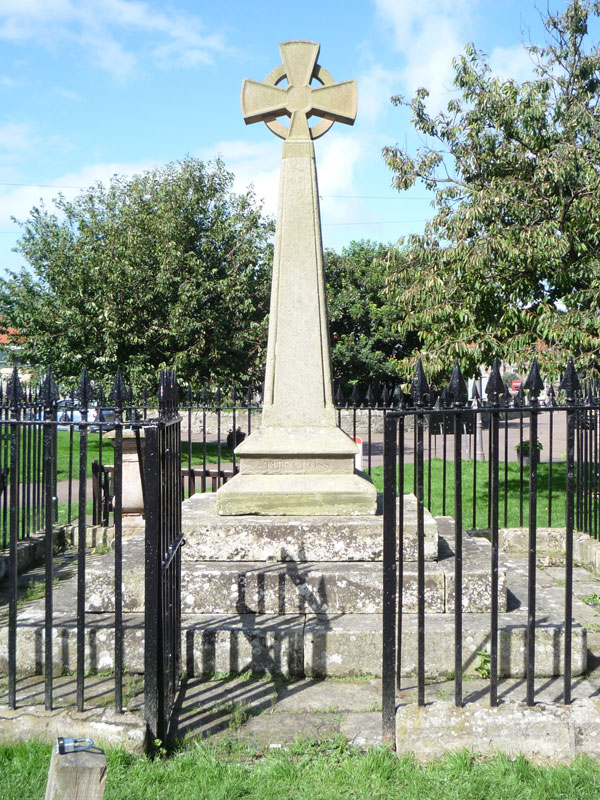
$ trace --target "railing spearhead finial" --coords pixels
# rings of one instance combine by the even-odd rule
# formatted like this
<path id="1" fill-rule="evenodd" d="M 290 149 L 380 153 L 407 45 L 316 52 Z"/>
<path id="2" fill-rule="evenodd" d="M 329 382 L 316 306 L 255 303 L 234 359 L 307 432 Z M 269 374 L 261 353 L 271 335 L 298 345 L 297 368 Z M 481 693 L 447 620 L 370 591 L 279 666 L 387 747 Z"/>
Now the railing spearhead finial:
<path id="1" fill-rule="evenodd" d="M 468 392 L 466 383 L 460 369 L 458 359 L 455 359 L 453 370 L 449 384 L 447 388 L 447 392 L 451 401 L 456 405 L 463 405 L 466 403 L 468 396 Z"/>
<path id="2" fill-rule="evenodd" d="M 498 359 L 496 358 L 493 362 L 491 373 L 487 383 L 485 391 L 489 402 L 493 403 L 497 402 L 499 398 L 504 392 L 504 384 L 501 377 Z"/>
<path id="3" fill-rule="evenodd" d="M 122 409 L 124 405 L 126 396 L 126 388 L 122 376 L 121 370 L 119 366 L 117 366 L 114 381 L 109 396 L 110 401 L 119 409 Z"/>
<path id="4" fill-rule="evenodd" d="M 78 387 L 76 393 L 76 397 L 80 401 L 82 408 L 88 408 L 93 399 L 93 389 L 91 381 L 88 375 L 86 367 L 83 367 Z"/>
<path id="5" fill-rule="evenodd" d="M 425 398 L 429 392 L 429 387 L 423 367 L 421 358 L 419 358 L 417 364 L 414 377 L 411 386 L 411 395 L 415 404 L 421 405 L 425 403 Z"/>
<path id="6" fill-rule="evenodd" d="M 50 368 L 49 368 L 43 380 L 41 395 L 42 402 L 45 408 L 52 408 L 59 398 L 59 393 Z"/>
<path id="7" fill-rule="evenodd" d="M 558 388 L 564 391 L 568 402 L 573 402 L 577 393 L 581 390 L 581 384 L 574 365 L 573 358 L 570 357 L 563 377 Z"/>
<path id="8" fill-rule="evenodd" d="M 18 409 L 19 405 L 23 402 L 24 394 L 21 382 L 18 373 L 18 369 L 16 365 L 13 368 L 11 375 L 8 382 L 6 393 L 6 397 L 9 407 L 14 410 Z"/>
<path id="9" fill-rule="evenodd" d="M 530 399 L 537 400 L 541 391 L 544 389 L 544 384 L 540 374 L 537 360 L 534 356 L 529 373 L 525 382 L 524 389 L 529 391 L 529 395 Z"/>

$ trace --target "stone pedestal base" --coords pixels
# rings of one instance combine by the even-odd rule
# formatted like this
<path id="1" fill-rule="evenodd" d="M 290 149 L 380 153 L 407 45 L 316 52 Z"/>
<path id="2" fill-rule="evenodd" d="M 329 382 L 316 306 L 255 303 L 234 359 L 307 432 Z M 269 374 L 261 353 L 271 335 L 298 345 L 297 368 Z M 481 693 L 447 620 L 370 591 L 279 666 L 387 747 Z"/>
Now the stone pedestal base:
<path id="1" fill-rule="evenodd" d="M 377 508 L 377 491 L 367 475 L 354 469 L 354 460 L 358 446 L 334 424 L 306 428 L 265 426 L 248 437 L 236 450 L 241 472 L 217 492 L 217 510 L 220 515 L 352 516 L 375 515 Z"/>
<path id="2" fill-rule="evenodd" d="M 217 498 L 217 507 L 219 515 L 274 515 L 313 516 L 317 515 L 332 516 L 343 516 L 372 515 L 376 514 L 377 496 L 376 488 L 364 473 L 356 472 L 351 475 L 293 475 L 248 475 L 240 474 L 220 488 Z"/>

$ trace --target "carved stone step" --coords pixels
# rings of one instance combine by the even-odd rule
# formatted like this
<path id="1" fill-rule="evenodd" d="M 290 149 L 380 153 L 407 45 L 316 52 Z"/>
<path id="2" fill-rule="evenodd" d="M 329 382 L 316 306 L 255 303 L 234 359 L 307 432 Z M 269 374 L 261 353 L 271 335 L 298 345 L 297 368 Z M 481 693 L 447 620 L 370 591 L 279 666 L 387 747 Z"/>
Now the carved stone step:
<path id="1" fill-rule="evenodd" d="M 380 613 L 382 609 L 382 562 L 297 562 L 205 561 L 193 562 L 185 560 L 182 566 L 182 613 L 257 614 L 323 613 Z M 488 611 L 491 605 L 490 547 L 486 540 L 465 537 L 463 548 L 463 575 L 462 588 L 463 610 L 466 614 Z M 440 539 L 440 561 L 425 563 L 425 602 L 427 613 L 445 613 L 453 611 L 455 594 L 453 538 Z M 142 537 L 134 537 L 123 544 L 123 596 L 124 610 L 134 612 L 144 610 L 144 543 Z M 86 610 L 95 613 L 114 610 L 114 557 L 110 554 L 89 564 L 86 576 L 87 595 Z M 403 568 L 403 609 L 408 612 L 417 611 L 417 565 L 409 561 Z M 507 609 L 506 573 L 499 569 L 499 612 Z"/>
<path id="2" fill-rule="evenodd" d="M 252 670 L 259 673 L 320 677 L 333 676 L 381 675 L 382 620 L 380 615 L 185 615 L 182 620 L 182 665 L 188 675 L 204 676 Z M 454 671 L 454 644 L 453 621 L 451 615 L 427 615 L 425 626 L 425 671 L 429 679 L 445 676 Z M 499 672 L 505 677 L 522 677 L 525 673 L 526 634 L 525 615 L 501 614 L 499 618 Z M 17 640 L 17 663 L 19 674 L 42 674 L 44 663 L 44 639 L 43 610 L 31 610 L 20 619 Z M 114 668 L 114 616 L 87 614 L 86 619 L 85 670 L 110 670 Z M 535 674 L 539 677 L 560 675 L 563 667 L 564 626 L 545 620 L 536 630 Z M 55 675 L 76 668 L 76 621 L 73 614 L 58 614 L 53 639 L 53 664 Z M 480 652 L 489 647 L 489 614 L 472 614 L 463 637 L 463 673 L 477 676 L 476 668 L 481 662 Z M 126 614 L 124 621 L 124 659 L 126 672 L 142 673 L 144 669 L 144 638 L 143 615 Z M 408 614 L 403 617 L 401 674 L 409 676 L 416 673 L 417 616 Z M 573 628 L 572 675 L 580 675 L 586 668 L 586 630 L 576 623 Z M 0 628 L 0 672 L 6 672 L 8 654 L 7 627 Z"/>
<path id="3" fill-rule="evenodd" d="M 246 516 L 221 516 L 217 514 L 215 496 L 210 493 L 204 494 L 198 493 L 184 502 L 182 527 L 187 543 L 182 554 L 183 561 L 326 561 L 381 561 L 383 542 L 383 519 L 380 502 L 379 513 L 375 516 L 272 517 Z M 404 495 L 404 561 L 417 561 L 417 539 L 416 498 L 412 495 Z M 424 548 L 426 560 L 436 560 L 438 553 L 437 523 L 426 509 L 424 515 Z"/>

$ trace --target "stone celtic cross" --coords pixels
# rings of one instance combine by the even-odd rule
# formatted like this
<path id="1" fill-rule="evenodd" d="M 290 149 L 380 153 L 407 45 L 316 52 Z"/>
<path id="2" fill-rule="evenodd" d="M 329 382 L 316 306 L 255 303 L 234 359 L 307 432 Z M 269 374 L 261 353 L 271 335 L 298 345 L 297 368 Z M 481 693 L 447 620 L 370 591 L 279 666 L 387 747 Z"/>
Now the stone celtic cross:
<path id="1" fill-rule="evenodd" d="M 241 95 L 242 115 L 247 124 L 264 121 L 272 132 L 284 139 L 274 253 L 264 398 L 261 428 L 245 439 L 236 450 L 241 472 L 216 493 L 219 514 L 312 515 L 375 514 L 376 492 L 372 483 L 354 470 L 355 443 L 337 426 L 333 397 L 318 190 L 313 140 L 323 135 L 337 121 L 352 124 L 356 116 L 357 92 L 355 80 L 337 83 L 317 62 L 320 45 L 305 41 L 291 41 L 280 44 L 282 63 L 261 82 L 244 79 Z M 285 116 L 291 120 L 288 128 L 278 118 Z M 313 116 L 320 120 L 311 128 L 309 122 Z"/>
<path id="2" fill-rule="evenodd" d="M 273 133 L 284 139 L 316 139 L 328 131 L 335 121 L 353 125 L 356 116 L 357 104 L 357 89 L 355 80 L 336 83 L 328 72 L 317 63 L 320 47 L 317 43 L 305 41 L 291 41 L 280 44 L 282 64 L 271 72 L 263 83 L 247 79 L 243 81 L 241 99 L 242 111 L 245 122 L 249 124 L 263 120 Z M 312 115 L 323 119 L 311 129 L 307 121 Z M 292 118 L 288 129 L 277 118 L 284 115 Z M 310 87 L 313 79 L 321 83 L 320 87 Z M 288 84 L 286 88 L 278 86 L 286 77 Z"/>

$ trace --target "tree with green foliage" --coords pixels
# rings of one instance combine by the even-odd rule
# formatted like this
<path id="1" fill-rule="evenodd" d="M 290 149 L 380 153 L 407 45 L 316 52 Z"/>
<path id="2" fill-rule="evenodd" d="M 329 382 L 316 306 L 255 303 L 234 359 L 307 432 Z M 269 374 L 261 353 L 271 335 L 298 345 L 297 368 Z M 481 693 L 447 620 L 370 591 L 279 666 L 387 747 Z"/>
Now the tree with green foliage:
<path id="1" fill-rule="evenodd" d="M 182 380 L 195 386 L 245 377 L 256 383 L 262 381 L 271 262 L 272 222 L 264 218 L 252 192 L 237 194 L 232 191 L 233 177 L 220 160 L 209 164 L 189 158 L 133 177 L 113 177 L 108 186 L 99 183 L 70 201 L 59 195 L 51 212 L 42 205 L 32 210 L 17 247 L 29 265 L 0 282 L 0 318 L 4 327 L 19 330 L 22 360 L 42 371 L 50 366 L 59 380 L 74 381 L 85 366 L 92 377 L 111 380 L 119 364 L 126 378 L 136 387 L 153 380 L 160 368 L 174 368 Z"/>
<path id="2" fill-rule="evenodd" d="M 398 360 L 403 354 L 403 339 L 399 339 L 396 331 L 401 310 L 395 303 L 390 303 L 388 288 L 391 283 L 397 285 L 396 276 L 402 268 L 404 254 L 396 247 L 368 241 L 354 241 L 339 254 L 331 250 L 325 251 L 325 266 L 332 349 L 332 366 L 334 381 L 344 386 L 357 383 L 363 388 L 368 384 L 396 383 L 398 376 Z"/>
<path id="3" fill-rule="evenodd" d="M 494 76 L 484 54 L 471 45 L 454 63 L 457 98 L 450 100 L 445 111 L 431 117 L 426 108 L 428 92 L 421 88 L 410 103 L 415 127 L 425 140 L 414 156 L 398 146 L 384 148 L 384 158 L 394 174 L 393 185 L 403 191 L 419 181 L 435 193 L 436 213 L 421 235 L 410 236 L 394 293 L 404 312 L 398 321 L 398 336 L 418 332 L 418 345 L 413 355 L 422 354 L 430 375 L 448 374 L 456 355 L 468 374 L 497 356 L 524 367 L 537 354 L 548 374 L 556 374 L 570 354 L 584 368 L 597 368 L 600 343 L 600 50 L 589 39 L 589 23 L 600 15 L 600 3 L 595 0 L 570 0 L 564 13 L 545 15 L 546 43 L 526 46 L 532 61 L 532 79 L 521 82 Z M 399 95 L 391 100 L 398 105 L 404 102 Z"/>

